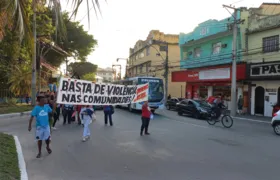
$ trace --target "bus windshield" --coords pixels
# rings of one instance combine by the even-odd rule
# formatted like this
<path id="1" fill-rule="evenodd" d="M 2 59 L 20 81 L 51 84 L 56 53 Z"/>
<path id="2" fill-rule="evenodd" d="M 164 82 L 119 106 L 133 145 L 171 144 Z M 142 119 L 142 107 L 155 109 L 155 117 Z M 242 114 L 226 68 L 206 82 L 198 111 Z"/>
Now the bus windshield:
<path id="1" fill-rule="evenodd" d="M 160 102 L 164 97 L 164 92 L 163 81 L 161 79 L 145 78 L 139 78 L 139 80 L 138 84 L 142 84 L 149 83 L 149 90 L 148 101 L 151 102 Z"/>

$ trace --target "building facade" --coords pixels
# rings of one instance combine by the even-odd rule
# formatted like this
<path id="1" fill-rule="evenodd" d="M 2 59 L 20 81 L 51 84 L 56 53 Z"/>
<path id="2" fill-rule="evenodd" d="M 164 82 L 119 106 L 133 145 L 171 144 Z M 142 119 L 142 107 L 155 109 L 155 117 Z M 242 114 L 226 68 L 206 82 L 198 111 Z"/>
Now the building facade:
<path id="1" fill-rule="evenodd" d="M 181 33 L 179 38 L 181 61 L 180 60 L 181 70 L 172 73 L 172 82 L 186 82 L 186 92 L 185 94 L 186 98 L 197 99 L 206 99 L 210 96 L 223 95 L 230 110 L 231 106 L 230 102 L 231 98 L 231 76 L 232 78 L 231 66 L 233 55 L 232 56 L 233 38 L 233 28 L 232 30 L 233 17 L 229 17 L 222 20 L 209 20 L 199 24 L 194 30 L 193 32 L 186 34 Z M 238 26 L 236 49 L 237 49 L 237 54 L 236 58 L 237 64 L 237 95 L 247 95 L 242 92 L 247 90 L 243 82 L 246 78 L 246 64 L 242 60 L 242 30 L 241 26 Z M 238 19 L 241 16 L 241 12 L 238 12 Z"/>
<path id="2" fill-rule="evenodd" d="M 103 82 L 111 82 L 113 81 L 113 77 L 114 73 L 112 69 L 113 68 L 109 68 L 110 67 L 106 68 L 99 68 L 98 67 L 97 72 L 96 74 L 98 78 L 99 76 L 98 81 L 98 82 L 102 81 Z"/>
<path id="3" fill-rule="evenodd" d="M 246 30 L 246 40 L 245 42 L 246 50 L 244 53 L 244 59 L 248 62 L 247 71 L 247 79 L 249 86 L 249 90 L 250 96 L 249 100 L 250 106 L 250 113 L 253 115 L 261 115 L 271 117 L 272 115 L 273 105 L 280 101 L 280 56 L 279 47 L 280 25 L 280 4 L 274 3 L 263 3 L 259 8 L 249 9 L 248 23 L 248 27 Z"/>
<path id="4" fill-rule="evenodd" d="M 164 68 L 166 56 L 166 49 L 163 48 L 166 47 L 166 44 L 161 44 L 155 41 L 159 41 L 163 42 L 168 43 L 168 54 L 169 60 L 168 67 L 169 65 L 168 82 L 168 93 L 173 97 L 184 97 L 185 89 L 185 84 L 180 82 L 171 82 L 171 73 L 174 71 L 179 70 L 180 62 L 180 49 L 178 43 L 178 35 L 165 34 L 157 30 L 151 30 L 146 40 L 140 40 L 136 42 L 134 47 L 129 49 L 129 58 L 127 70 L 127 77 L 144 76 L 149 76 L 158 77 L 164 79 L 165 68 Z"/>

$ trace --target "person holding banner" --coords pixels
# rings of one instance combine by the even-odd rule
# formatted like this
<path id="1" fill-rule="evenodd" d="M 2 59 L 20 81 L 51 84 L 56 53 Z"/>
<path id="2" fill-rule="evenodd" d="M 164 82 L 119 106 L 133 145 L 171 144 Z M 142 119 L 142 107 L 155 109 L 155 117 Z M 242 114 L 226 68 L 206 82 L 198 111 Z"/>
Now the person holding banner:
<path id="1" fill-rule="evenodd" d="M 80 119 L 81 119 L 84 126 L 83 133 L 83 137 L 82 141 L 84 142 L 90 138 L 90 133 L 89 124 L 91 124 L 92 120 L 96 120 L 93 108 L 89 107 L 91 106 L 86 106 L 81 108 L 81 112 L 79 113 Z"/>
<path id="2" fill-rule="evenodd" d="M 105 125 L 109 124 L 108 123 L 108 117 L 109 119 L 110 126 L 113 126 L 112 117 L 113 112 L 114 114 L 114 107 L 111 105 L 106 105 L 103 107 L 104 111 L 104 115 Z"/>
<path id="3" fill-rule="evenodd" d="M 152 115 L 152 113 L 150 107 L 148 105 L 148 101 L 145 101 L 142 107 L 142 115 L 141 120 L 142 118 L 142 123 L 140 131 L 140 135 L 142 136 L 143 135 L 143 131 L 145 131 L 145 135 L 150 135 L 150 132 L 149 134 L 148 130 L 150 119 Z"/>

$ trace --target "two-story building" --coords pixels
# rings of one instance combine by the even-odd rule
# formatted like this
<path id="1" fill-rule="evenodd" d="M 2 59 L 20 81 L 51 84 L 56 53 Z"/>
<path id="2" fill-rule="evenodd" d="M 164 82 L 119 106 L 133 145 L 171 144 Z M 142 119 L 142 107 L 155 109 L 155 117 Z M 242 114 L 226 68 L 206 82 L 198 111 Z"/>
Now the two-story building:
<path id="1" fill-rule="evenodd" d="M 181 70 L 182 71 L 172 72 L 172 82 L 186 82 L 186 98 L 205 99 L 210 96 L 222 95 L 230 102 L 231 90 L 231 65 L 233 56 L 232 52 L 233 40 L 233 28 L 232 30 L 233 17 L 229 17 L 220 21 L 216 20 L 208 20 L 198 25 L 193 32 L 186 34 L 181 33 L 179 36 L 179 40 L 181 56 L 180 60 Z M 243 95 L 244 87 L 243 81 L 246 77 L 246 64 L 242 62 L 242 37 L 241 35 L 243 31 L 238 26 L 237 41 L 236 45 L 237 53 L 236 59 L 237 63 L 237 81 L 238 95 Z M 240 18 L 240 10 L 238 13 L 238 18 Z"/>
<path id="2" fill-rule="evenodd" d="M 164 79 L 165 67 L 164 68 L 166 57 L 166 43 L 168 44 L 168 54 L 169 60 L 168 67 L 169 65 L 168 82 L 169 80 L 168 89 L 168 93 L 173 97 L 184 97 L 185 91 L 185 84 L 178 82 L 171 82 L 171 75 L 172 71 L 179 70 L 180 64 L 180 50 L 178 42 L 178 35 L 169 34 L 165 34 L 157 30 L 151 30 L 146 40 L 138 40 L 133 48 L 130 48 L 129 53 L 129 58 L 127 70 L 127 77 L 145 76 L 149 76 L 158 77 Z M 164 43 L 158 43 L 159 41 Z"/>
<path id="3" fill-rule="evenodd" d="M 107 68 L 98 68 L 97 71 L 96 76 L 96 80 L 97 82 L 101 82 L 101 81 L 106 83 L 107 82 L 111 82 L 113 81 L 113 77 L 114 73 L 111 67 L 110 69 L 109 67 Z"/>
<path id="4" fill-rule="evenodd" d="M 262 115 L 271 117 L 272 113 L 273 105 L 278 102 L 280 102 L 280 56 L 279 47 L 280 25 L 280 3 L 263 3 L 259 8 L 255 8 L 249 9 L 248 24 L 248 28 L 246 29 L 245 44 L 244 60 L 246 60 L 248 64 L 247 69 L 247 80 L 249 83 L 249 97 L 250 106 L 249 110 L 252 115 Z"/>

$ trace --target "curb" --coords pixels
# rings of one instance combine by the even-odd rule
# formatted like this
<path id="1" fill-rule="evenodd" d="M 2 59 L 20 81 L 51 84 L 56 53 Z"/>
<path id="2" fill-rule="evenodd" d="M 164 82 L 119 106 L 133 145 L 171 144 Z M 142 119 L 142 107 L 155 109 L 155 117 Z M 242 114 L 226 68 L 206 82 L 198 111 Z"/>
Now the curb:
<path id="1" fill-rule="evenodd" d="M 28 180 L 28 174 L 27 176 L 26 166 L 22 150 L 21 145 L 17 136 L 14 136 L 14 138 L 16 146 L 18 157 L 18 163 L 20 171 L 21 179 L 22 180 Z"/>
<path id="2" fill-rule="evenodd" d="M 4 114 L 0 115 L 0 118 L 10 118 L 18 116 L 23 116 L 30 115 L 31 111 L 25 111 L 27 112 L 16 113 Z"/>
<path id="3" fill-rule="evenodd" d="M 243 120 L 255 122 L 268 124 L 272 123 L 269 121 L 257 120 L 253 119 L 238 117 L 232 117 L 235 119 Z"/>

